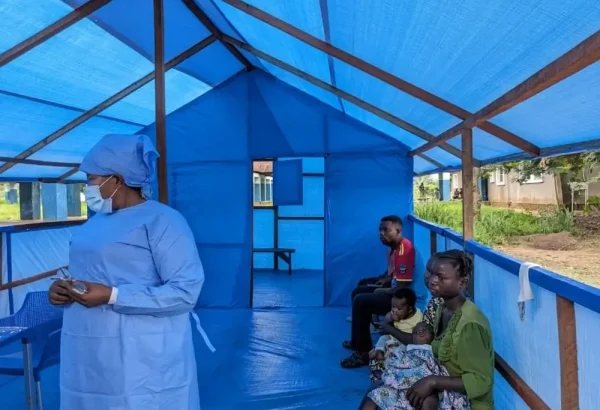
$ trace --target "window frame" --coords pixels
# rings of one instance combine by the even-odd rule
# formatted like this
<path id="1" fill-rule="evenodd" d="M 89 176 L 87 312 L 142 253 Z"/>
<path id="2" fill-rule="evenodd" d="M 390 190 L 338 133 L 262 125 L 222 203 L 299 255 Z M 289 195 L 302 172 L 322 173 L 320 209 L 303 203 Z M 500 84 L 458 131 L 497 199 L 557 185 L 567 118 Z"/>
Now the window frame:
<path id="1" fill-rule="evenodd" d="M 507 173 L 502 169 L 498 169 L 497 172 L 496 185 L 500 186 L 504 186 L 506 185 L 506 181 Z"/>

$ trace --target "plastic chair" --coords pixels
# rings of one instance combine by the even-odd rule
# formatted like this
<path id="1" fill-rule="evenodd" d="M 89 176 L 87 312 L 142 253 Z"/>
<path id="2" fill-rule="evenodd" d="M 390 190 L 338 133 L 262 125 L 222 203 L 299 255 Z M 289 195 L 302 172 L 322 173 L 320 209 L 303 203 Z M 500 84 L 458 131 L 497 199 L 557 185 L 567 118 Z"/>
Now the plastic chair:
<path id="1" fill-rule="evenodd" d="M 26 297 L 22 307 L 18 312 L 11 316 L 0 320 L 0 327 L 20 327 L 24 329 L 0 340 L 0 346 L 6 346 L 20 339 L 22 346 L 22 353 L 16 352 L 0 356 L 0 374 L 20 376 L 24 376 L 27 408 L 32 409 L 36 407 L 43 409 L 41 390 L 41 371 L 60 362 L 60 338 L 62 326 L 62 319 L 63 309 L 50 304 L 48 298 L 48 292 L 31 292 Z"/>

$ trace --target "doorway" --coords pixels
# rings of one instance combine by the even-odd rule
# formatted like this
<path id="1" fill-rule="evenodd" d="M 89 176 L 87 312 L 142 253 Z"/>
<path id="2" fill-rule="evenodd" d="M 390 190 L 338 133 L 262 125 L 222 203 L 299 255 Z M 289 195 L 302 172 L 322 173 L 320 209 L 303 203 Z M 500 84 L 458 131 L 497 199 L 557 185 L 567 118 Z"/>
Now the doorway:
<path id="1" fill-rule="evenodd" d="M 296 307 L 323 306 L 324 292 L 324 158 L 280 158 L 254 161 L 252 178 L 253 198 L 253 247 L 252 270 L 252 307 L 259 308 Z M 301 186 L 302 194 L 301 203 L 290 205 L 276 205 L 273 198 L 277 198 L 276 187 L 277 161 L 302 160 Z"/>

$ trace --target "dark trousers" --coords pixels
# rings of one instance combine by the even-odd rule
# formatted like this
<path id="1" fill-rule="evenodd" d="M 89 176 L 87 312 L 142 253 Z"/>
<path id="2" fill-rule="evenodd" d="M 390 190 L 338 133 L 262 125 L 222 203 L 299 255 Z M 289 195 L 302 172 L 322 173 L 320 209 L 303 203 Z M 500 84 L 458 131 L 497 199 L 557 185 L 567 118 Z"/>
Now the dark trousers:
<path id="1" fill-rule="evenodd" d="M 374 284 L 382 278 L 382 276 L 378 277 L 372 277 L 361 279 L 358 283 L 356 288 L 352 291 L 351 298 L 351 302 L 353 301 L 356 295 L 366 293 L 373 293 L 377 287 L 371 286 L 367 286 Z"/>
<path id="2" fill-rule="evenodd" d="M 373 315 L 384 315 L 391 311 L 391 294 L 374 293 L 374 288 L 370 288 L 372 293 L 358 293 L 353 299 L 352 307 L 351 340 L 353 350 L 363 353 L 369 352 L 373 347 L 370 330 L 371 319 Z"/>

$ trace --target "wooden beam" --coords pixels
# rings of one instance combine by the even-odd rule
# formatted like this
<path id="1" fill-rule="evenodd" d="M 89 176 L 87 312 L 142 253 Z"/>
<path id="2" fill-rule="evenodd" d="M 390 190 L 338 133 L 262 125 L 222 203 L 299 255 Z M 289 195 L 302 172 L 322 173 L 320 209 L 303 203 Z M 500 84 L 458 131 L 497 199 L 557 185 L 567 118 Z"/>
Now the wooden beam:
<path id="1" fill-rule="evenodd" d="M 416 86 L 342 50 L 299 29 L 251 5 L 239 0 L 222 0 L 226 3 L 310 45 L 321 51 L 342 61 L 400 90 L 439 109 L 464 120 L 469 117 L 471 113 L 421 88 Z M 491 123 L 484 122 L 479 127 L 510 144 L 523 139 Z M 515 136 L 519 140 L 514 140 Z"/>
<path id="2" fill-rule="evenodd" d="M 541 149 L 537 146 L 514 134 L 502 129 L 494 124 L 487 122 L 483 122 L 479 127 L 490 134 L 498 137 L 504 141 L 534 156 L 539 156 Z M 461 133 L 461 131 L 464 127 L 464 121 L 463 121 L 450 128 L 439 135 L 435 139 L 412 151 L 410 154 L 412 156 L 421 154 L 445 142 Z"/>
<path id="3" fill-rule="evenodd" d="M 13 166 L 19 164 L 34 165 L 38 166 L 61 167 L 68 167 L 79 166 L 79 163 L 63 162 L 45 161 L 41 160 L 25 159 L 16 158 L 0 156 L 0 161 Z"/>
<path id="4" fill-rule="evenodd" d="M 22 160 L 32 155 L 96 115 L 134 92 L 155 79 L 155 73 L 152 72 L 99 104 L 95 107 L 87 111 L 67 124 L 16 156 L 13 160 Z M 214 42 L 216 40 L 215 36 L 211 35 L 193 46 L 171 60 L 165 66 L 165 70 L 171 69 L 186 59 L 190 57 Z M 0 166 L 0 174 L 13 167 L 15 163 L 7 163 Z M 79 164 L 73 165 L 78 166 Z"/>
<path id="5" fill-rule="evenodd" d="M 59 271 L 62 269 L 68 269 L 68 266 L 63 266 L 63 267 L 55 269 L 45 272 L 29 277 L 14 281 L 4 284 L 0 285 L 0 291 L 8 290 L 31 283 L 47 278 L 54 276 Z"/>
<path id="6" fill-rule="evenodd" d="M 167 160 L 166 125 L 165 66 L 164 19 L 164 9 L 163 0 L 154 0 L 154 25 L 155 85 L 155 117 L 156 139 L 156 147 L 160 156 L 157 161 L 157 170 L 159 197 L 159 201 L 164 204 L 168 204 L 168 183 Z"/>
<path id="7" fill-rule="evenodd" d="M 430 231 L 430 256 L 432 256 L 437 253 L 437 233 L 433 231 Z"/>
<path id="8" fill-rule="evenodd" d="M 78 166 L 73 168 L 72 169 L 60 176 L 59 175 L 58 181 L 59 183 L 63 182 L 68 178 L 75 174 L 79 171 L 79 167 Z"/>
<path id="9" fill-rule="evenodd" d="M 504 378 L 507 382 L 531 409 L 540 410 L 552 410 L 536 393 L 508 364 L 497 352 L 495 355 L 495 368 Z"/>
<path id="10" fill-rule="evenodd" d="M 579 396 L 578 367 L 576 327 L 575 310 L 573 302 L 557 295 L 556 300 L 558 327 L 560 369 L 561 391 L 561 409 L 579 409 Z"/>
<path id="11" fill-rule="evenodd" d="M 11 48 L 0 55 L 0 67 L 2 67 L 64 30 L 76 23 L 87 17 L 91 14 L 110 2 L 112 0 L 90 0 L 74 10 L 70 13 L 53 23 L 49 26 L 37 33 Z"/>
<path id="12" fill-rule="evenodd" d="M 600 32 L 599 30 L 575 47 L 552 62 L 474 114 L 470 115 L 462 122 L 442 133 L 433 141 L 420 147 L 412 152 L 413 155 L 424 152 L 457 135 L 463 127 L 469 128 L 478 126 L 485 131 L 494 135 L 494 127 L 499 127 L 485 121 L 498 115 L 545 90 L 600 60 Z M 540 148 L 514 135 L 504 140 L 535 156 L 540 156 Z M 492 125 L 491 133 L 488 124 Z"/>
<path id="13" fill-rule="evenodd" d="M 474 200 L 473 159 L 472 152 L 473 148 L 472 137 L 472 129 L 468 128 L 462 129 L 462 154 L 463 152 L 462 167 L 463 207 L 463 241 L 467 241 L 473 239 L 474 235 Z"/>
<path id="14" fill-rule="evenodd" d="M 466 119 L 463 126 L 470 127 L 477 126 L 488 119 L 498 115 L 569 77 L 600 60 L 600 30 L 595 33 L 561 56 L 540 70 L 518 85 Z"/>
<path id="15" fill-rule="evenodd" d="M 267 54 L 247 44 L 223 34 L 223 40 L 252 54 L 263 60 L 272 64 L 301 78 L 316 86 L 350 102 L 412 134 L 428 141 L 433 140 L 434 136 L 416 126 L 370 104 L 317 78 Z M 458 158 L 462 158 L 460 150 L 448 144 L 444 144 L 440 147 Z"/>
<path id="16" fill-rule="evenodd" d="M 444 166 L 444 165 L 438 162 L 426 155 L 422 154 L 420 156 L 424 159 L 429 162 L 435 166 L 439 168 L 443 168 Z"/>
<path id="17" fill-rule="evenodd" d="M 223 33 L 219 29 L 206 14 L 197 4 L 194 0 L 182 0 L 183 2 L 194 15 L 227 49 L 237 60 L 245 66 L 246 71 L 250 71 L 255 68 L 252 64 L 242 53 L 229 43 L 223 41 Z"/>

